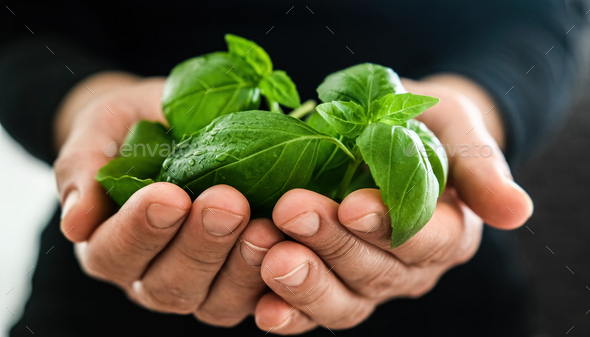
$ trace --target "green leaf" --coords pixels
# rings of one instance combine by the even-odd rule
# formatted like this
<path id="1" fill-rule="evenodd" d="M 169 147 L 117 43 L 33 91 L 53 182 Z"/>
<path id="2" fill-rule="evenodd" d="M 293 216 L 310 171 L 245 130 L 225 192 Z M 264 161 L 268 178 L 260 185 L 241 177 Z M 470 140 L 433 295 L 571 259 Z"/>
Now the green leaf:
<path id="1" fill-rule="evenodd" d="M 402 125 L 407 121 L 419 115 L 432 106 L 438 103 L 439 99 L 434 97 L 417 95 L 410 93 L 404 93 L 402 94 L 388 94 L 380 99 L 374 104 L 370 113 L 372 121 L 381 122 L 393 125 Z"/>
<path id="2" fill-rule="evenodd" d="M 368 124 L 368 119 L 361 106 L 353 102 L 342 102 L 335 101 L 321 104 L 315 108 L 321 116 L 340 134 L 348 138 L 356 138 Z"/>
<path id="3" fill-rule="evenodd" d="M 377 123 L 369 125 L 357 139 L 357 144 L 365 161 L 368 165 L 376 184 L 380 187 L 383 200 L 389 209 L 392 227 L 392 248 L 401 245 L 418 232 L 431 218 L 435 208 L 439 189 L 436 177 L 431 171 L 431 167 L 425 153 L 419 151 L 419 155 L 409 157 L 404 155 L 404 150 L 409 146 L 420 148 L 420 139 L 416 133 L 404 127 Z"/>
<path id="4" fill-rule="evenodd" d="M 160 123 L 142 120 L 137 123 L 133 126 L 124 143 L 121 147 L 121 156 L 112 160 L 99 170 L 96 176 L 96 180 L 107 190 L 109 195 L 121 206 L 138 190 L 154 182 L 160 171 L 162 164 L 173 148 L 174 142 L 168 134 L 166 128 Z"/>
<path id="5" fill-rule="evenodd" d="M 375 64 L 369 63 L 364 63 L 334 73 L 328 76 L 317 89 L 321 102 L 342 101 L 355 102 L 364 108 L 366 113 L 370 112 L 373 102 L 390 93 L 401 93 L 405 92 L 398 75 L 392 69 Z"/>
<path id="6" fill-rule="evenodd" d="M 321 142 L 318 151 L 318 156 L 313 176 L 306 188 L 327 196 L 332 197 L 335 192 L 346 171 L 347 165 L 350 160 L 346 153 L 335 144 L 330 142 Z M 337 138 L 341 137 L 335 129 L 328 123 L 317 113 L 313 113 L 305 122 L 316 130 L 320 132 Z"/>
<path id="7" fill-rule="evenodd" d="M 173 69 L 166 82 L 162 98 L 163 111 L 172 128 L 171 132 L 176 139 L 181 139 L 184 134 L 190 134 L 209 124 L 216 117 L 234 112 L 258 108 L 260 104 L 260 93 L 257 87 L 260 77 L 242 58 L 230 55 L 224 52 L 218 52 L 190 59 L 181 63 Z"/>
<path id="8" fill-rule="evenodd" d="M 194 198 L 205 189 L 218 184 L 227 184 L 236 188 L 245 195 L 253 209 L 270 209 L 285 192 L 291 189 L 305 187 L 313 174 L 321 141 L 328 141 L 342 145 L 336 138 L 318 132 L 304 122 L 290 116 L 264 111 L 246 111 L 220 117 L 212 122 L 208 127 L 197 132 L 183 142 L 178 144 L 177 148 L 184 146 L 190 149 L 190 153 L 178 153 L 166 160 L 159 180 L 172 182 L 182 187 Z"/>
<path id="9" fill-rule="evenodd" d="M 272 72 L 273 66 L 270 58 L 266 51 L 254 42 L 232 34 L 226 34 L 225 38 L 230 54 L 243 58 L 255 70 L 257 74 L 263 77 L 267 76 Z"/>
<path id="10" fill-rule="evenodd" d="M 283 71 L 278 70 L 272 72 L 270 75 L 265 77 L 260 81 L 259 86 L 261 93 L 270 100 L 275 101 L 282 105 L 292 108 L 296 108 L 301 105 L 300 98 L 295 85 L 287 74 Z"/>
<path id="11" fill-rule="evenodd" d="M 412 119 L 407 122 L 408 128 L 416 133 L 420 138 L 422 142 L 433 171 L 439 183 L 439 197 L 443 193 L 447 182 L 448 170 L 448 158 L 445 150 L 439 139 L 422 122 Z M 417 151 L 407 148 L 404 154 L 408 155 L 411 153 L 417 153 Z"/>

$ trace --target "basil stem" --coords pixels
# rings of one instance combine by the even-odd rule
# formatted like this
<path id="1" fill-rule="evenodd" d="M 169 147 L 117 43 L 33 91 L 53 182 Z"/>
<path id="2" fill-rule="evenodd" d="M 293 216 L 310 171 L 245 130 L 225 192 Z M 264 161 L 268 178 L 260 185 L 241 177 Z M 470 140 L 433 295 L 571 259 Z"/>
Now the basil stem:
<path id="1" fill-rule="evenodd" d="M 316 107 L 316 103 L 315 100 L 311 99 L 306 101 L 301 105 L 301 106 L 293 110 L 288 114 L 291 116 L 300 119 L 304 117 L 308 114 L 314 111 Z"/>
<path id="2" fill-rule="evenodd" d="M 353 155 L 354 153 L 354 158 L 349 164 L 346 171 L 344 176 L 336 193 L 335 198 L 338 200 L 342 200 L 346 197 L 346 193 L 353 178 L 360 164 L 362 164 L 364 161 L 360 152 L 360 150 L 356 144 L 352 150 Z"/>

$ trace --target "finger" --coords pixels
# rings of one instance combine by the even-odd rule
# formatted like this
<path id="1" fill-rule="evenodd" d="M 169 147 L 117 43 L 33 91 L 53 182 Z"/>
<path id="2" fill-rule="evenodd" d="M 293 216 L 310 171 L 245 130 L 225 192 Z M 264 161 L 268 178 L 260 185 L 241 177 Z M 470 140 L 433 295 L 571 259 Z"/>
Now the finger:
<path id="1" fill-rule="evenodd" d="M 131 127 L 135 121 L 124 114 L 119 114 L 116 121 L 110 119 L 111 114 L 101 105 L 100 107 L 91 107 L 87 109 L 96 109 L 101 108 L 107 111 L 106 115 L 97 115 L 81 114 L 75 124 L 54 165 L 57 186 L 62 206 L 62 214 L 61 229 L 68 239 L 74 242 L 85 241 L 99 224 L 113 213 L 115 206 L 107 192 L 96 180 L 95 176 L 100 168 L 109 162 L 112 158 L 107 156 L 107 146 L 114 142 L 114 149 L 116 152 L 116 144 L 121 144 L 128 132 L 127 126 Z M 116 106 L 111 104 L 111 108 L 117 110 Z"/>
<path id="2" fill-rule="evenodd" d="M 474 253 L 479 244 L 479 240 L 483 226 L 481 220 L 463 204 L 458 201 L 452 188 L 448 188 L 440 198 L 432 218 L 417 234 L 402 245 L 394 249 L 390 249 L 392 226 L 387 212 L 387 208 L 382 201 L 380 191 L 375 189 L 365 189 L 356 191 L 347 196 L 340 205 L 338 214 L 341 223 L 362 239 L 393 254 L 407 265 L 415 265 L 422 266 L 426 264 L 451 262 L 455 264 L 467 261 Z M 365 228 L 374 228 L 369 232 L 365 232 Z"/>
<path id="3" fill-rule="evenodd" d="M 460 97 L 455 100 L 443 100 L 418 118 L 432 130 L 445 147 L 449 161 L 449 175 L 450 181 L 457 189 L 459 195 L 467 204 L 478 215 L 487 223 L 495 227 L 506 229 L 511 229 L 521 226 L 529 218 L 533 211 L 533 204 L 527 193 L 513 181 L 508 165 L 497 143 L 487 130 L 482 115 L 477 107 L 466 99 Z M 428 89 L 418 87 L 415 93 L 429 94 Z M 464 111 L 472 111 L 471 115 Z"/>
<path id="4" fill-rule="evenodd" d="M 253 312 L 259 299 L 267 287 L 260 275 L 260 266 L 264 257 L 270 248 L 279 242 L 284 240 L 284 236 L 269 219 L 255 219 L 250 222 L 242 233 L 240 239 L 234 247 L 212 285 L 208 296 L 195 315 L 200 320 L 214 325 L 227 327 L 236 325 Z"/>
<path id="5" fill-rule="evenodd" d="M 178 186 L 167 183 L 155 183 L 140 190 L 131 197 L 121 210 L 106 221 L 96 230 L 87 242 L 77 244 L 77 251 L 79 260 L 86 272 L 95 277 L 115 283 L 124 288 L 128 288 L 132 282 L 140 278 L 151 261 L 166 245 L 173 238 L 191 208 L 191 198 Z"/>
<path id="6" fill-rule="evenodd" d="M 85 241 L 99 224 L 114 212 L 115 206 L 108 195 L 94 177 L 100 168 L 111 159 L 103 154 L 102 147 L 116 140 L 110 132 L 102 132 L 98 130 L 87 130 L 87 137 L 77 133 L 68 141 L 62 150 L 54 166 L 57 186 L 62 206 L 61 230 L 68 239 L 74 242 Z"/>
<path id="7" fill-rule="evenodd" d="M 261 330 L 272 333 L 281 335 L 298 334 L 314 329 L 318 325 L 301 311 L 288 303 L 276 294 L 271 292 L 264 295 L 259 301 L 256 308 L 255 317 L 255 321 L 257 325 Z"/>
<path id="8" fill-rule="evenodd" d="M 338 209 L 338 219 L 344 226 L 357 236 L 365 241 L 370 243 L 375 246 L 385 250 L 390 251 L 391 241 L 391 222 L 388 209 L 382 199 L 380 190 L 367 188 L 355 191 L 351 193 L 343 200 Z"/>
<path id="9" fill-rule="evenodd" d="M 306 190 L 298 189 L 287 192 L 277 203 L 273 212 L 273 218 L 276 226 L 297 241 L 314 251 L 347 285 L 360 294 L 374 299 L 401 289 L 389 287 L 393 284 L 406 284 L 408 275 L 406 266 L 392 255 L 375 246 L 364 241 L 341 225 L 338 218 L 338 204 L 325 196 Z M 392 282 L 387 284 L 380 280 L 385 276 Z"/>
<path id="10" fill-rule="evenodd" d="M 194 202 L 189 215 L 178 234 L 160 255 L 154 260 L 141 280 L 134 283 L 133 289 L 138 301 L 146 307 L 160 311 L 180 313 L 191 313 L 196 312 L 207 296 L 212 282 L 225 262 L 229 253 L 249 221 L 250 211 L 248 202 L 242 194 L 232 187 L 225 185 L 217 185 L 208 189 L 198 196 Z"/>
<path id="11" fill-rule="evenodd" d="M 373 306 L 369 301 L 349 290 L 312 250 L 302 245 L 294 242 L 284 241 L 272 247 L 263 261 L 261 273 L 265 282 L 274 292 L 296 308 L 307 315 L 314 321 L 320 325 L 335 329 L 347 328 L 357 325 L 372 312 Z"/>
<path id="12" fill-rule="evenodd" d="M 68 239 L 74 242 L 85 241 L 99 224 L 110 216 L 116 207 L 108 195 L 107 191 L 95 180 L 95 176 L 100 168 L 111 160 L 114 153 L 109 153 L 108 146 L 114 142 L 115 151 L 117 144 L 122 144 L 132 125 L 141 119 L 156 120 L 166 124 L 159 102 L 164 81 L 156 79 L 145 80 L 126 93 L 124 100 L 119 97 L 101 98 L 88 104 L 73 117 L 74 121 L 66 141 L 60 150 L 58 158 L 54 165 L 57 186 L 62 207 L 61 229 Z"/>

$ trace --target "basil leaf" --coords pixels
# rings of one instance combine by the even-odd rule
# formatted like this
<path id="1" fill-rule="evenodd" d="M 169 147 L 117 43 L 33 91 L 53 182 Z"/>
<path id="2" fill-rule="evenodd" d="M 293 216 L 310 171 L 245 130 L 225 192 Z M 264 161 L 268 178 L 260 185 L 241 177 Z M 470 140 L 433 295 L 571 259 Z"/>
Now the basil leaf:
<path id="1" fill-rule="evenodd" d="M 364 108 L 366 113 L 370 112 L 372 103 L 384 96 L 391 93 L 401 93 L 405 92 L 399 77 L 391 68 L 387 68 L 376 64 L 368 63 L 364 63 L 334 73 L 328 76 L 317 89 L 321 102 L 342 101 L 355 102 Z"/>
<path id="2" fill-rule="evenodd" d="M 338 186 L 344 175 L 350 158 L 346 154 L 342 149 L 330 142 L 321 142 L 318 151 L 318 156 L 314 170 L 313 176 L 306 188 L 327 196 L 331 198 L 338 188 Z M 328 123 L 318 113 L 314 113 L 307 119 L 306 123 L 318 131 L 336 138 L 341 137 L 335 129 Z"/>
<path id="3" fill-rule="evenodd" d="M 353 102 L 342 102 L 334 101 L 332 102 L 320 104 L 316 109 L 321 116 L 340 134 L 348 138 L 356 138 L 368 124 L 368 120 L 366 115 L 361 106 Z"/>
<path id="4" fill-rule="evenodd" d="M 273 72 L 268 76 L 264 77 L 259 83 L 259 87 L 262 94 L 269 99 L 290 108 L 296 108 L 301 105 L 300 98 L 295 85 L 287 74 L 283 71 L 278 70 Z"/>
<path id="5" fill-rule="evenodd" d="M 443 193 L 446 185 L 448 173 L 448 160 L 446 152 L 440 141 L 422 122 L 412 119 L 407 122 L 407 127 L 418 135 L 422 142 L 433 171 L 439 183 L 439 197 Z M 409 148 L 404 151 L 405 156 L 418 152 Z"/>
<path id="6" fill-rule="evenodd" d="M 330 142 L 322 142 L 318 151 L 318 158 L 314 172 L 314 176 L 316 178 L 326 170 L 341 166 L 347 163 L 350 158 L 346 154 L 344 151 L 335 144 Z M 345 140 L 344 138 L 340 136 L 336 130 L 328 123 L 325 120 L 322 116 L 317 113 L 313 113 L 307 120 L 306 123 L 319 132 L 325 134 L 329 135 L 335 138 L 342 138 L 341 140 Z"/>
<path id="7" fill-rule="evenodd" d="M 138 190 L 154 182 L 160 171 L 162 164 L 166 158 L 171 153 L 174 143 L 168 134 L 166 128 L 160 123 L 142 120 L 133 126 L 124 143 L 121 147 L 121 156 L 112 160 L 100 169 L 95 179 L 107 190 L 109 195 L 121 206 Z M 132 151 L 127 155 L 125 154 L 129 151 Z"/>
<path id="8" fill-rule="evenodd" d="M 230 54 L 243 58 L 256 72 L 256 73 L 262 77 L 268 76 L 272 72 L 273 66 L 269 56 L 265 50 L 252 41 L 232 34 L 226 34 L 225 38 Z"/>
<path id="9" fill-rule="evenodd" d="M 336 138 L 318 132 L 304 122 L 290 116 L 264 111 L 246 111 L 220 117 L 212 122 L 208 127 L 197 132 L 183 142 L 178 144 L 177 148 L 188 147 L 191 152 L 183 154 L 180 150 L 166 160 L 159 179 L 177 184 L 187 190 L 193 198 L 206 189 L 217 184 L 227 184 L 236 188 L 245 195 L 253 209 L 270 209 L 285 192 L 291 189 L 305 187 L 312 176 L 316 163 L 319 146 L 322 140 L 341 144 Z"/>
<path id="10" fill-rule="evenodd" d="M 403 123 L 419 115 L 430 107 L 438 103 L 439 99 L 434 97 L 417 95 L 410 93 L 404 93 L 402 94 L 388 94 L 380 99 L 374 104 L 370 113 L 372 121 L 381 122 L 393 125 L 403 125 Z"/>
<path id="11" fill-rule="evenodd" d="M 218 116 L 238 111 L 258 108 L 260 104 L 260 93 L 257 87 L 260 77 L 249 64 L 239 57 L 232 56 L 224 52 L 218 52 L 190 59 L 181 63 L 173 69 L 166 82 L 162 98 L 163 111 L 172 128 L 172 134 L 178 140 L 185 134 L 190 134 L 209 124 L 212 120 Z"/>
<path id="12" fill-rule="evenodd" d="M 368 165 L 376 184 L 380 187 L 383 200 L 389 209 L 392 227 L 392 248 L 399 246 L 416 234 L 426 224 L 433 214 L 436 204 L 439 189 L 438 183 L 425 154 L 421 151 L 418 156 L 406 157 L 402 151 L 409 146 L 415 146 L 420 149 L 421 141 L 416 133 L 404 127 L 377 123 L 369 125 L 357 139 L 357 144 L 365 161 Z"/>

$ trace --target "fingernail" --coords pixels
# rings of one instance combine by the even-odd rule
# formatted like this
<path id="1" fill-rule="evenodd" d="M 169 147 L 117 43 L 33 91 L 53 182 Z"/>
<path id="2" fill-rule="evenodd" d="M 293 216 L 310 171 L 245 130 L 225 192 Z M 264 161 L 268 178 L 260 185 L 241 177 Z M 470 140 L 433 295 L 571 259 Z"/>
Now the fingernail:
<path id="1" fill-rule="evenodd" d="M 522 194 L 526 201 L 528 206 L 527 212 L 527 217 L 529 217 L 533 214 L 534 210 L 534 205 L 532 200 L 527 192 L 519 185 L 515 182 L 511 180 L 507 181 L 514 189 L 518 190 L 518 192 Z"/>
<path id="2" fill-rule="evenodd" d="M 242 239 L 240 243 L 240 252 L 244 260 L 248 265 L 253 266 L 261 266 L 263 260 L 265 256 L 269 249 L 265 248 L 259 247 L 243 239 Z"/>
<path id="3" fill-rule="evenodd" d="M 525 192 L 527 200 L 529 204 L 529 218 L 534 212 L 534 204 L 532 200 L 529 195 Z"/>
<path id="4" fill-rule="evenodd" d="M 78 190 L 74 190 L 70 192 L 66 198 L 62 207 L 61 218 L 63 220 L 69 211 L 77 201 L 79 198 L 79 192 Z"/>
<path id="5" fill-rule="evenodd" d="M 291 318 L 292 315 L 289 315 L 282 323 L 276 326 L 275 326 L 273 330 L 279 330 L 284 327 L 290 322 Z"/>
<path id="6" fill-rule="evenodd" d="M 170 227 L 177 223 L 187 212 L 183 210 L 175 207 L 155 203 L 150 205 L 147 210 L 147 214 L 146 214 L 148 223 L 154 227 L 162 229 Z"/>
<path id="7" fill-rule="evenodd" d="M 302 264 L 287 274 L 283 276 L 275 277 L 274 280 L 286 286 L 290 286 L 295 287 L 301 285 L 305 280 L 309 272 L 309 262 L 307 261 Z"/>
<path id="8" fill-rule="evenodd" d="M 239 226 L 242 221 L 244 217 L 240 215 L 233 214 L 233 213 L 218 209 L 212 208 L 205 208 L 202 213 L 202 222 L 205 230 L 212 235 L 217 236 L 226 236 L 232 234 L 235 229 Z"/>
<path id="9" fill-rule="evenodd" d="M 349 223 L 344 225 L 348 228 L 365 233 L 372 232 L 377 230 L 381 227 L 383 223 L 383 219 L 376 213 L 370 213 L 356 220 L 354 220 Z"/>
<path id="10" fill-rule="evenodd" d="M 282 226 L 282 228 L 290 232 L 298 235 L 304 237 L 309 237 L 313 235 L 318 232 L 320 224 L 320 218 L 318 213 L 314 212 L 308 212 L 301 215 L 290 221 Z"/>
<path id="11" fill-rule="evenodd" d="M 291 320 L 292 315 L 285 316 L 287 317 L 283 322 L 278 325 L 272 325 L 272 329 L 270 324 L 265 324 L 267 323 L 261 321 L 261 317 L 259 315 L 255 315 L 255 320 L 256 324 L 260 327 L 264 327 L 264 326 L 268 327 L 263 330 L 267 330 L 271 329 L 273 331 L 278 330 L 286 326 Z"/>

